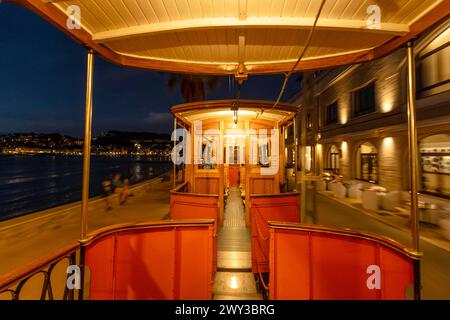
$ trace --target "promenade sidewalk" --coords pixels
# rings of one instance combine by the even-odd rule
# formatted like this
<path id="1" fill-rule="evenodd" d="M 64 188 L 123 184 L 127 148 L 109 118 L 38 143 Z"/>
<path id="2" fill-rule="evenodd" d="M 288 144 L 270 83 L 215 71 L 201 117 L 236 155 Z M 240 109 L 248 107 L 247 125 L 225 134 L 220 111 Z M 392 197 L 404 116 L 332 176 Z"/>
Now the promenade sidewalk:
<path id="1" fill-rule="evenodd" d="M 78 240 L 80 235 L 81 201 L 2 222 L 0 222 L 0 276 L 22 267 L 43 256 L 63 246 Z M 167 217 L 169 212 L 169 202 L 171 185 L 170 177 L 166 175 L 131 187 L 130 191 L 134 196 L 129 198 L 126 204 L 120 205 L 116 196 L 111 199 L 113 207 L 111 211 L 106 210 L 105 199 L 98 197 L 91 199 L 89 205 L 88 232 L 110 225 L 128 222 L 138 222 L 163 219 Z"/>
<path id="2" fill-rule="evenodd" d="M 348 198 L 335 198 L 332 191 L 315 191 L 319 194 L 356 210 L 372 218 L 392 227 L 406 232 L 410 232 L 410 221 L 408 212 L 409 208 L 405 206 L 397 208 L 397 212 L 392 212 L 384 210 L 373 211 L 363 208 L 361 201 L 359 200 Z M 450 242 L 442 234 L 438 226 L 426 223 L 420 223 L 420 233 L 421 239 L 449 252 L 450 252 Z M 309 203 L 308 210 L 311 207 L 311 203 Z"/>

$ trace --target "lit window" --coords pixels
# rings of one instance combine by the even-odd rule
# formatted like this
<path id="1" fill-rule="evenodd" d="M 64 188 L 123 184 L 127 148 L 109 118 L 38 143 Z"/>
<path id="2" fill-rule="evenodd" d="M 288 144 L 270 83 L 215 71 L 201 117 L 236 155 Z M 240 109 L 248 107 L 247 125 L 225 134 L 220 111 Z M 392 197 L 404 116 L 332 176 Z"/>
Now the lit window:
<path id="1" fill-rule="evenodd" d="M 336 124 L 338 121 L 338 105 L 337 101 L 326 107 L 326 125 Z"/>
<path id="2" fill-rule="evenodd" d="M 371 84 L 354 92 L 354 116 L 359 116 L 375 112 L 375 84 L 371 82 Z"/>
<path id="3" fill-rule="evenodd" d="M 308 129 L 311 129 L 313 127 L 311 114 L 309 113 L 307 113 L 306 120 L 306 125 Z"/>

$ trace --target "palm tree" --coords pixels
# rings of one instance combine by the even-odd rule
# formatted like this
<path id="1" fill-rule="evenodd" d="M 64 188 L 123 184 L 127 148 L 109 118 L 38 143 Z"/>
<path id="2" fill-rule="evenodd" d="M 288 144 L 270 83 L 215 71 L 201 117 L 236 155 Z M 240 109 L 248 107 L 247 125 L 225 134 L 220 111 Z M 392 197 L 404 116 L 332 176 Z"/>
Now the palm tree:
<path id="1" fill-rule="evenodd" d="M 176 88 L 179 83 L 181 92 L 180 92 L 183 98 L 187 103 L 191 102 L 204 101 L 206 97 L 207 90 L 213 90 L 219 88 L 222 80 L 220 77 L 206 76 L 188 75 L 172 74 L 167 83 L 169 89 L 172 90 Z"/>

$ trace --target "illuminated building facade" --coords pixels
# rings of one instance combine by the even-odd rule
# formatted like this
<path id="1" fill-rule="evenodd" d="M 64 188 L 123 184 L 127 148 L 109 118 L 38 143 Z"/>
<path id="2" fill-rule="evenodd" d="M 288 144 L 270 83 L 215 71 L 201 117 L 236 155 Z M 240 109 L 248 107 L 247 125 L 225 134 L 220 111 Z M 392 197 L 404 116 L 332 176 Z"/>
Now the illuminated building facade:
<path id="1" fill-rule="evenodd" d="M 380 185 L 391 191 L 409 190 L 409 177 L 406 165 L 408 158 L 406 71 L 406 48 L 401 48 L 392 54 L 372 62 L 326 71 L 303 73 L 301 79 L 301 91 L 291 102 L 303 106 L 298 122 L 299 136 L 301 136 L 301 114 L 305 119 L 306 133 L 305 168 L 307 172 L 318 174 L 324 171 L 332 171 L 341 175 L 347 180 L 360 180 Z M 421 192 L 450 199 L 450 40 L 449 20 L 417 39 L 415 46 L 417 75 L 416 87 L 419 148 L 421 153 L 420 174 Z"/>

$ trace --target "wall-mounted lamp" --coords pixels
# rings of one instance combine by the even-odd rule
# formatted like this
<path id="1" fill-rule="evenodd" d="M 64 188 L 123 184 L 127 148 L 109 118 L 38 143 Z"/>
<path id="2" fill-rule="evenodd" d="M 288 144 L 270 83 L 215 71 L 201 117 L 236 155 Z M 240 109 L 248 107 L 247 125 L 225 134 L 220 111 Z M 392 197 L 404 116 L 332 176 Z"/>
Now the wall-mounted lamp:
<path id="1" fill-rule="evenodd" d="M 238 120 L 238 109 L 239 107 L 237 102 L 233 102 L 232 107 L 231 105 L 231 109 L 233 112 L 233 120 L 234 124 L 236 124 L 237 126 Z"/>

